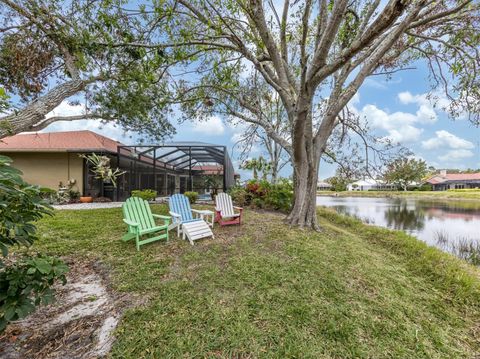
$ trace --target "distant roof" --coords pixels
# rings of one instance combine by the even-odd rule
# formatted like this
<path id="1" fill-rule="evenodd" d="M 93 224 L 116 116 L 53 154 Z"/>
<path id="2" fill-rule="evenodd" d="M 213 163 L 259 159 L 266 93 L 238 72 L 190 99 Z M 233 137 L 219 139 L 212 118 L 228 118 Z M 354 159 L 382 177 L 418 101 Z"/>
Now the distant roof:
<path id="1" fill-rule="evenodd" d="M 317 187 L 332 187 L 332 185 L 330 183 L 322 181 L 318 181 L 320 182 L 317 182 Z"/>
<path id="2" fill-rule="evenodd" d="M 432 184 L 437 184 L 446 182 L 451 181 L 461 181 L 476 180 L 480 180 L 480 172 L 476 173 L 449 173 L 442 175 L 441 174 L 435 175 L 428 179 L 426 182 Z"/>
<path id="3" fill-rule="evenodd" d="M 20 134 L 5 138 L 0 141 L 0 152 L 73 152 L 77 151 L 82 152 L 89 151 L 110 152 L 117 153 L 117 145 L 122 145 L 122 143 L 111 139 L 88 130 L 70 131 L 63 132 L 41 133 Z"/>
<path id="4" fill-rule="evenodd" d="M 382 184 L 383 186 L 384 182 L 380 180 L 370 179 L 366 179 L 364 180 L 359 180 L 351 183 L 351 185 L 355 184 L 359 186 L 365 186 Z"/>

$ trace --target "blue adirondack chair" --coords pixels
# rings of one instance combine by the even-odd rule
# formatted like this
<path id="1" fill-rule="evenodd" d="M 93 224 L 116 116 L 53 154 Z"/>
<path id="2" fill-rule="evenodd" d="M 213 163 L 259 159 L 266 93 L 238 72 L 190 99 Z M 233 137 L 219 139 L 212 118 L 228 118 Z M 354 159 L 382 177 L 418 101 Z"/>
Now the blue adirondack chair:
<path id="1" fill-rule="evenodd" d="M 169 213 L 172 217 L 172 224 L 170 224 L 169 229 L 177 228 L 177 233 L 178 237 L 182 231 L 182 224 L 199 221 L 204 221 L 207 225 L 212 226 L 213 224 L 213 212 L 204 210 L 196 210 L 191 208 L 189 200 L 185 195 L 181 194 L 173 194 L 169 199 L 169 207 L 170 211 Z M 212 216 L 212 222 L 205 221 L 205 217 Z"/>

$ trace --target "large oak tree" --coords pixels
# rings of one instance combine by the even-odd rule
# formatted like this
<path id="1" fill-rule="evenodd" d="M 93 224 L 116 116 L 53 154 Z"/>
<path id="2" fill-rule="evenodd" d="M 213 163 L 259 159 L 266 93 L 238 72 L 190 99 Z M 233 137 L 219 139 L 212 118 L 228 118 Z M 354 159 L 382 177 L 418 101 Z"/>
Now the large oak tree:
<path id="1" fill-rule="evenodd" d="M 317 228 L 316 209 L 316 186 L 319 162 L 336 127 L 342 123 L 341 114 L 367 77 L 380 74 L 388 74 L 408 69 L 411 64 L 425 60 L 430 69 L 433 85 L 451 96 L 450 112 L 454 115 L 469 110 L 473 120 L 478 121 L 479 97 L 479 4 L 472 1 L 391 0 L 387 2 L 346 0 L 332 1 L 323 0 L 283 1 L 281 5 L 271 0 L 178 0 L 164 2 L 165 10 L 174 13 L 168 33 L 168 46 L 181 47 L 187 52 L 203 52 L 191 66 L 197 66 L 197 73 L 178 82 L 179 101 L 190 101 L 199 115 L 209 107 L 240 108 L 246 113 L 257 114 L 259 110 L 253 94 L 244 90 L 238 70 L 246 65 L 254 68 L 280 97 L 291 125 L 291 132 L 287 138 L 276 132 L 268 121 L 258 121 L 259 116 L 246 116 L 245 121 L 258 123 L 271 138 L 291 150 L 294 178 L 295 203 L 287 221 L 293 225 Z M 195 94 L 186 99 L 184 94 Z"/>
<path id="2" fill-rule="evenodd" d="M 73 88 L 72 93 L 94 82 L 99 87 L 91 97 L 96 110 L 117 119 L 126 126 L 135 129 L 155 127 L 166 122 L 165 110 L 172 107 L 200 116 L 212 110 L 240 110 L 244 121 L 260 125 L 269 136 L 286 149 L 290 149 L 294 174 L 295 204 L 287 219 L 290 224 L 305 227 L 317 228 L 315 191 L 320 157 L 326 153 L 332 135 L 339 126 L 345 125 L 343 114 L 349 102 L 368 76 L 405 70 L 418 62 L 425 62 L 429 66 L 433 86 L 438 87 L 451 97 L 450 112 L 454 115 L 467 112 L 477 122 L 479 114 L 479 3 L 471 0 L 411 0 L 340 0 L 336 1 L 318 0 L 165 0 L 123 8 L 120 1 L 72 1 L 65 4 L 78 4 L 83 12 L 92 4 L 93 23 L 80 11 L 78 15 L 70 10 L 67 17 L 62 15 L 70 6 L 61 7 L 62 2 L 50 0 L 49 7 L 40 6 L 33 0 L 0 0 L 13 13 L 1 30 L 2 48 L 11 49 L 12 45 L 6 46 L 6 35 L 19 33 L 21 48 L 41 54 L 45 65 L 33 71 L 33 75 L 56 72 L 64 96 L 66 89 Z M 290 132 L 287 137 L 277 132 L 268 121 L 263 121 L 255 97 L 238 72 L 246 68 L 255 70 L 280 98 L 289 122 Z M 40 91 L 34 87 L 33 100 L 10 117 L 0 119 L 2 127 L 14 132 L 27 129 L 45 121 L 44 115 L 50 107 L 44 107 L 45 97 L 58 99 L 56 87 L 46 92 L 46 86 L 40 86 Z M 135 121 L 135 115 L 141 107 L 145 109 L 141 121 Z M 28 126 L 20 126 L 32 111 L 37 116 L 27 122 Z M 103 83 L 106 74 L 114 80 Z M 3 78 L 17 81 L 15 75 Z M 8 22 L 18 18 L 23 22 Z"/>

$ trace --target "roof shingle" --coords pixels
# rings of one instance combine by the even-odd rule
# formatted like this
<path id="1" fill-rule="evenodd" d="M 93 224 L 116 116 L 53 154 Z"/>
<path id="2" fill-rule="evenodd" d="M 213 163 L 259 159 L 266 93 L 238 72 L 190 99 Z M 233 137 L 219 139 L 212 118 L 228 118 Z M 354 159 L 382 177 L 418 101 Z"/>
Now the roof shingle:
<path id="1" fill-rule="evenodd" d="M 62 132 L 42 133 L 20 134 L 5 138 L 0 141 L 0 152 L 67 152 L 65 151 L 73 152 L 77 151 L 81 152 L 88 151 L 117 152 L 117 146 L 123 144 L 119 142 L 85 129 L 81 131 L 70 131 Z"/>

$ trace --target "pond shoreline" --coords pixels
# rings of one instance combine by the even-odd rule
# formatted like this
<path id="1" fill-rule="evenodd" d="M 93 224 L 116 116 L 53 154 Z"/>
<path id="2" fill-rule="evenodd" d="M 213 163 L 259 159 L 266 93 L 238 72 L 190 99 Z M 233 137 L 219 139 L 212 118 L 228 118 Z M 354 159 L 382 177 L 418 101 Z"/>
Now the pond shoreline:
<path id="1" fill-rule="evenodd" d="M 378 198 L 401 198 L 424 199 L 445 201 L 454 200 L 469 201 L 480 202 L 480 191 L 467 191 L 463 192 L 443 191 L 405 191 L 407 192 L 399 191 L 344 191 L 340 192 L 324 191 L 317 191 L 317 196 L 328 197 L 355 197 Z"/>
<path id="2" fill-rule="evenodd" d="M 399 230 L 443 251 L 453 254 L 476 265 L 480 264 L 480 234 L 478 230 L 480 226 L 480 201 L 423 197 L 372 197 L 350 196 L 317 196 L 317 205 L 335 210 L 337 213 L 358 219 L 364 223 L 394 230 Z"/>

